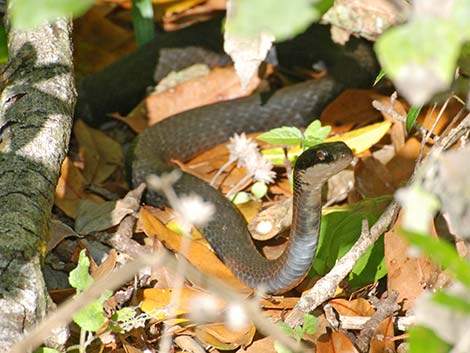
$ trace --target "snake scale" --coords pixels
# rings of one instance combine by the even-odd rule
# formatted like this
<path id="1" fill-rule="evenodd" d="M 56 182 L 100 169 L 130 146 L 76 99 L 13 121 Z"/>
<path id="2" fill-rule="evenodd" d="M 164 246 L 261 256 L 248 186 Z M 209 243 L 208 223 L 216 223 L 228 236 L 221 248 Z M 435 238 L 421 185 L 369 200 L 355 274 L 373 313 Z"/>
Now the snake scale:
<path id="1" fill-rule="evenodd" d="M 353 39 L 344 48 L 331 43 L 327 29 L 318 26 L 314 26 L 297 39 L 280 45 L 280 56 L 297 56 L 303 60 L 310 57 L 309 50 L 313 48 L 313 60 L 321 59 L 326 65 L 329 74 L 321 78 L 286 87 L 271 93 L 258 93 L 251 96 L 206 106 L 175 115 L 143 131 L 137 138 L 129 154 L 128 164 L 131 169 L 131 179 L 134 186 L 144 181 L 149 174 L 162 174 L 175 168 L 168 163 L 172 159 L 186 161 L 200 152 L 227 140 L 235 133 L 263 131 L 285 125 L 304 126 L 319 116 L 324 107 L 346 88 L 369 86 L 377 72 L 377 65 L 370 46 L 365 41 Z M 303 153 L 296 163 L 294 179 L 294 209 L 293 224 L 287 248 L 277 260 L 268 260 L 258 252 L 249 234 L 245 220 L 232 203 L 219 192 L 194 176 L 184 173 L 174 186 L 177 195 L 195 193 L 216 206 L 216 214 L 210 222 L 200 229 L 216 253 L 238 278 L 253 288 L 260 288 L 269 293 L 283 292 L 295 286 L 307 273 L 316 252 L 321 213 L 321 187 L 327 178 L 349 165 L 352 155 L 350 150 L 342 143 L 331 143 L 317 146 Z M 161 207 L 165 202 L 163 197 L 150 190 L 146 194 L 146 202 Z"/>

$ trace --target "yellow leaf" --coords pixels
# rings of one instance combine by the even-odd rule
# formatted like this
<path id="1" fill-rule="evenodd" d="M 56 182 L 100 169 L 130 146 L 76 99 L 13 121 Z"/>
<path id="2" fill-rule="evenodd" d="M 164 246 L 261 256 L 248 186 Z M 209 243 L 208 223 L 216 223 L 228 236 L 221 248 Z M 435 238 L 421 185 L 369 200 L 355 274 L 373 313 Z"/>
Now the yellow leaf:
<path id="1" fill-rule="evenodd" d="M 352 150 L 354 154 L 358 154 L 368 149 L 376 143 L 386 134 L 389 129 L 391 125 L 391 121 L 382 121 L 384 122 L 377 123 L 353 130 L 344 134 L 340 136 L 334 136 L 326 139 L 325 142 L 341 141 L 345 142 L 348 146 Z"/>
<path id="2" fill-rule="evenodd" d="M 204 273 L 217 277 L 241 291 L 247 291 L 248 287 L 241 283 L 220 260 L 210 248 L 204 238 L 197 240 L 190 240 L 190 245 L 187 253 L 182 255 L 186 257 L 191 263 Z M 182 236 L 172 231 L 166 227 L 146 209 L 142 208 L 140 212 L 140 219 L 144 231 L 147 236 L 156 236 L 167 247 L 176 252 L 181 248 L 181 242 Z M 240 254 L 241 258 L 244 255 Z"/>

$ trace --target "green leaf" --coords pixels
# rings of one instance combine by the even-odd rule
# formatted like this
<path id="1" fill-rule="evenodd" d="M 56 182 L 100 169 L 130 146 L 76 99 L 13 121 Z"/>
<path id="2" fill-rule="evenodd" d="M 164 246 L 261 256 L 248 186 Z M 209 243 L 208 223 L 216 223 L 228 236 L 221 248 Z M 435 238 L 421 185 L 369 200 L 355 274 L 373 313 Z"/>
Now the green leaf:
<path id="1" fill-rule="evenodd" d="M 452 310 L 457 312 L 466 314 L 470 314 L 470 300 L 462 297 L 453 295 L 441 290 L 435 293 L 434 293 L 432 297 L 432 301 L 439 304 L 444 305 Z"/>
<path id="2" fill-rule="evenodd" d="M 251 199 L 248 193 L 241 191 L 243 192 L 238 192 L 233 199 L 232 202 L 237 205 L 249 202 Z"/>
<path id="3" fill-rule="evenodd" d="M 11 19 L 13 27 L 19 29 L 29 29 L 36 26 L 41 25 L 54 20 L 59 17 L 77 17 L 85 13 L 95 2 L 95 0 L 41 0 L 15 0 L 11 2 Z"/>
<path id="4" fill-rule="evenodd" d="M 303 137 L 301 132 L 298 128 L 292 127 L 286 127 L 276 128 L 257 136 L 257 139 L 269 143 L 274 144 L 289 145 L 293 145 L 298 144 L 302 141 Z"/>
<path id="5" fill-rule="evenodd" d="M 41 347 L 34 350 L 33 353 L 59 353 L 61 352 L 57 350 L 52 348 L 46 347 Z"/>
<path id="6" fill-rule="evenodd" d="M 360 236 L 362 225 L 362 220 L 367 219 L 370 227 L 375 223 L 386 206 L 390 201 L 390 197 L 379 198 L 364 200 L 359 203 L 345 207 L 332 208 L 331 211 L 323 216 L 321 226 L 317 253 L 311 270 L 308 276 L 323 276 L 335 265 L 336 261 L 347 253 Z M 386 269 L 384 259 L 383 238 L 380 238 L 359 260 L 354 267 L 349 277 L 350 284 L 353 288 L 357 288 L 381 278 L 386 275 Z"/>
<path id="7" fill-rule="evenodd" d="M 382 68 L 376 77 L 375 80 L 373 84 L 373 86 L 376 86 L 380 81 L 384 76 L 385 78 L 385 72 Z"/>
<path id="8" fill-rule="evenodd" d="M 155 37 L 154 20 L 154 16 L 152 4 L 151 0 L 132 0 L 132 17 L 135 35 L 138 46 L 140 46 L 149 42 Z"/>
<path id="9" fill-rule="evenodd" d="M 320 17 L 332 4 L 333 0 L 319 0 L 315 1 L 297 0 L 284 1 L 284 0 L 238 0 L 232 3 L 234 7 L 233 16 L 226 19 L 226 29 L 230 32 L 241 36 L 250 37 L 256 36 L 264 31 L 274 35 L 277 40 L 283 40 L 291 37 L 304 31 L 313 21 L 317 21 Z"/>
<path id="10" fill-rule="evenodd" d="M 284 322 L 280 322 L 276 324 L 285 334 L 289 335 L 293 335 L 294 333 L 294 332 L 293 328 L 292 328 Z"/>
<path id="11" fill-rule="evenodd" d="M 262 182 L 257 182 L 253 184 L 251 188 L 251 193 L 258 199 L 260 199 L 265 196 L 268 190 L 268 188 L 266 184 Z"/>
<path id="12" fill-rule="evenodd" d="M 115 312 L 112 318 L 115 321 L 127 321 L 135 318 L 137 314 L 136 310 L 134 308 L 130 307 L 125 307 Z"/>
<path id="13" fill-rule="evenodd" d="M 408 330 L 409 335 L 410 335 L 408 340 L 410 353 L 445 353 L 450 351 L 451 346 L 436 335 L 431 329 L 421 326 L 414 326 Z"/>
<path id="14" fill-rule="evenodd" d="M 111 318 L 110 327 L 112 331 L 117 333 L 121 333 L 124 331 L 124 327 L 126 327 L 122 324 L 129 324 L 136 319 L 137 313 L 135 309 L 131 307 L 125 307 L 115 312 L 113 316 Z"/>
<path id="15" fill-rule="evenodd" d="M 80 253 L 77 267 L 69 273 L 69 282 L 72 287 L 76 289 L 78 293 L 83 291 L 90 287 L 93 282 L 93 279 L 89 273 L 90 261 L 86 255 L 86 251 L 84 248 Z"/>
<path id="16" fill-rule="evenodd" d="M 102 327 L 107 320 L 103 313 L 103 305 L 104 301 L 108 299 L 112 295 L 112 291 L 108 291 L 103 294 L 95 301 L 81 310 L 76 314 L 73 317 L 74 322 L 86 331 L 95 332 Z"/>
<path id="17" fill-rule="evenodd" d="M 8 52 L 7 37 L 5 27 L 2 25 L 0 25 L 0 64 L 5 64 L 8 60 Z"/>
<path id="18" fill-rule="evenodd" d="M 422 105 L 418 106 L 413 106 L 409 109 L 406 120 L 406 131 L 409 133 L 413 127 L 417 119 L 422 108 Z"/>
<path id="19" fill-rule="evenodd" d="M 318 120 L 314 120 L 306 129 L 304 132 L 304 136 L 303 147 L 308 148 L 323 142 L 327 138 L 331 131 L 331 126 L 321 126 L 321 122 Z"/>
<path id="20" fill-rule="evenodd" d="M 393 27 L 380 36 L 375 44 L 375 48 L 383 69 L 394 82 L 400 92 L 413 105 L 425 104 L 434 94 L 448 88 L 453 79 L 462 41 L 462 32 L 456 23 L 447 19 L 430 16 L 413 16 L 413 20 L 404 25 Z"/>
<path id="21" fill-rule="evenodd" d="M 452 273 L 461 282 L 466 286 L 470 288 L 470 263 L 460 257 L 454 247 L 445 241 L 439 239 L 435 239 L 430 236 L 411 232 L 404 229 L 400 229 L 400 233 L 408 242 L 417 247 L 432 260 Z"/>
<path id="22" fill-rule="evenodd" d="M 294 336 L 297 341 L 300 342 L 303 336 L 304 331 L 302 326 L 296 326 L 294 329 Z"/>
<path id="23" fill-rule="evenodd" d="M 304 333 L 309 334 L 314 334 L 317 330 L 319 319 L 319 318 L 314 316 L 310 314 L 305 314 L 304 316 L 304 320 L 303 327 Z"/>

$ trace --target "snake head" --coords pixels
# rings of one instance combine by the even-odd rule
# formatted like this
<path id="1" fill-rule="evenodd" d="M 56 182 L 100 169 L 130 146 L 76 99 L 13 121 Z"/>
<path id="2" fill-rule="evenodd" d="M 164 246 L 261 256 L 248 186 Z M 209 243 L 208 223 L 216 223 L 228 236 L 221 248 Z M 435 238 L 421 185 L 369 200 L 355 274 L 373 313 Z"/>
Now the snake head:
<path id="1" fill-rule="evenodd" d="M 296 161 L 294 175 L 294 179 L 298 179 L 305 183 L 319 184 L 325 181 L 330 177 L 347 167 L 351 162 L 353 158 L 353 154 L 349 147 L 343 142 L 330 142 L 316 145 L 303 152 Z"/>

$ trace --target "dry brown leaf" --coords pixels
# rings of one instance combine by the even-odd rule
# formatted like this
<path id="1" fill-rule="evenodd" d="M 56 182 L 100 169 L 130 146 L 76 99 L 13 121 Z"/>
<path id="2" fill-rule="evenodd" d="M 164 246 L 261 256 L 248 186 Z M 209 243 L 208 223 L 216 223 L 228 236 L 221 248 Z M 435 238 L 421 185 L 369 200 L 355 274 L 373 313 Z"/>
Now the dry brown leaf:
<path id="1" fill-rule="evenodd" d="M 265 338 L 258 339 L 253 342 L 250 346 L 246 347 L 241 347 L 238 351 L 237 349 L 237 353 L 279 353 L 275 350 L 274 345 L 275 339 L 272 337 L 263 337 Z"/>
<path id="2" fill-rule="evenodd" d="M 195 332 L 196 336 L 206 345 L 210 345 L 218 349 L 225 350 L 232 350 L 242 346 L 248 346 L 252 341 L 257 328 L 252 324 L 239 331 L 235 331 L 227 328 L 224 324 L 209 324 L 207 325 L 197 325 Z"/>
<path id="3" fill-rule="evenodd" d="M 336 311 L 345 316 L 371 316 L 376 312 L 371 305 L 366 299 L 362 298 L 358 298 L 350 301 L 343 299 L 333 299 L 329 301 L 329 304 L 334 307 Z"/>
<path id="4" fill-rule="evenodd" d="M 101 70 L 114 62 L 121 57 L 133 51 L 136 47 L 134 37 L 134 33 L 131 29 L 122 27 L 112 22 L 107 14 L 114 8 L 110 4 L 94 5 L 87 13 L 74 21 L 73 41 L 74 43 L 74 63 L 75 69 L 79 76 L 95 73 Z"/>
<path id="5" fill-rule="evenodd" d="M 92 232 L 101 231 L 110 228 L 119 224 L 124 217 L 135 212 L 139 209 L 140 196 L 136 198 L 136 193 L 140 189 L 140 193 L 142 193 L 142 188 L 137 188 L 128 192 L 128 193 L 123 199 L 115 201 L 107 201 L 102 203 L 98 203 L 85 199 L 80 201 L 75 222 L 75 230 L 82 235 L 88 234 Z"/>
<path id="6" fill-rule="evenodd" d="M 68 237 L 80 237 L 80 235 L 74 231 L 71 227 L 60 221 L 52 218 L 50 226 L 50 235 L 47 241 L 46 249 L 46 253 L 50 252 L 53 249 L 63 240 Z"/>
<path id="7" fill-rule="evenodd" d="M 371 123 L 380 117 L 380 113 L 372 107 L 372 102 L 375 91 L 371 90 L 351 90 L 353 89 L 345 91 L 323 110 L 320 118 L 323 125 L 331 125 L 334 133 L 343 133 L 349 131 L 356 125 L 362 126 Z"/>
<path id="8" fill-rule="evenodd" d="M 115 249 L 111 249 L 108 255 L 104 261 L 91 273 L 92 276 L 95 281 L 111 273 L 114 269 L 117 262 L 117 253 Z"/>
<path id="9" fill-rule="evenodd" d="M 394 185 L 400 185 L 407 181 L 412 174 L 415 167 L 417 157 L 419 153 L 420 143 L 415 137 L 410 137 L 405 143 L 405 144 L 387 164 L 386 167 L 389 172 L 392 179 Z"/>
<path id="10" fill-rule="evenodd" d="M 100 131 L 89 127 L 83 121 L 79 120 L 75 122 L 74 130 L 74 134 L 79 144 L 79 154 L 84 164 L 84 168 L 82 172 L 85 178 L 89 183 L 98 184 L 102 183 L 119 167 L 123 165 L 123 157 L 121 145 Z"/>
<path id="11" fill-rule="evenodd" d="M 392 143 L 394 147 L 395 151 L 399 151 L 403 146 L 405 142 L 406 133 L 404 124 L 396 121 L 394 118 L 387 113 L 382 111 L 381 113 L 386 120 L 394 123 L 392 126 L 390 133 Z M 409 105 L 405 102 L 398 99 L 394 103 L 394 111 L 400 115 L 406 118 Z M 382 103 L 385 107 L 390 108 L 390 96 L 376 95 L 374 97 L 378 102 Z"/>
<path id="12" fill-rule="evenodd" d="M 81 199 L 85 198 L 90 199 L 98 203 L 103 202 L 103 199 L 95 195 L 85 192 L 87 184 L 81 173 L 73 164 L 68 157 L 64 161 L 61 168 L 61 174 L 58 181 L 55 192 L 55 205 L 63 211 L 68 217 L 75 218 L 77 214 L 78 205 Z"/>
<path id="13" fill-rule="evenodd" d="M 430 285 L 436 281 L 439 274 L 439 270 L 428 258 L 421 256 L 409 255 L 409 244 L 398 234 L 398 230 L 401 225 L 401 221 L 402 213 L 400 212 L 399 217 L 392 230 L 385 233 L 384 240 L 385 257 L 388 275 L 388 279 L 387 283 L 389 292 L 397 291 L 399 295 L 397 302 L 402 305 L 402 310 L 406 311 L 413 306 L 415 301 L 423 292 L 427 285 Z"/>
<path id="14" fill-rule="evenodd" d="M 161 10 L 157 7 L 156 12 L 154 7 L 156 18 L 161 14 L 163 22 L 163 27 L 165 31 L 174 31 L 189 26 L 189 25 L 209 19 L 221 11 L 225 10 L 225 4 L 226 0 L 207 0 L 191 8 L 189 8 L 181 12 L 165 15 L 166 10 Z"/>
<path id="15" fill-rule="evenodd" d="M 359 353 L 351 341 L 345 334 L 338 332 L 333 332 L 328 334 L 324 334 L 319 337 L 316 343 L 317 353 Z"/>
<path id="16" fill-rule="evenodd" d="M 392 353 L 396 352 L 395 345 L 394 341 L 390 339 L 394 336 L 394 325 L 393 318 L 389 317 L 380 323 L 376 329 L 373 337 L 370 342 L 370 346 L 369 353 L 382 353 L 387 352 Z"/>
<path id="17" fill-rule="evenodd" d="M 154 124 L 172 115 L 204 105 L 212 104 L 220 101 L 232 99 L 248 95 L 256 88 L 259 83 L 259 78 L 252 79 L 246 91 L 242 89 L 239 80 L 233 67 L 227 67 L 225 68 L 215 68 L 207 75 L 195 78 L 180 84 L 173 88 L 159 93 L 152 94 L 146 98 L 146 106 L 148 114 L 149 125 Z"/>
<path id="18" fill-rule="evenodd" d="M 62 289 L 53 289 L 48 291 L 48 293 L 51 297 L 54 303 L 59 304 L 76 294 L 76 289 L 74 288 L 66 288 Z"/>
<path id="19" fill-rule="evenodd" d="M 120 114 L 116 113 L 111 114 L 111 117 L 127 124 L 134 132 L 139 133 L 146 129 L 149 125 L 147 119 L 147 113 L 145 100 L 139 103 L 126 117 L 122 117 Z"/>
<path id="20" fill-rule="evenodd" d="M 197 241 L 191 240 L 188 253 L 183 255 L 194 265 L 203 272 L 217 277 L 224 280 L 225 282 L 242 291 L 248 291 L 249 289 L 237 279 L 233 275 L 230 271 L 220 260 L 210 248 L 206 241 L 202 239 Z M 153 216 L 143 207 L 140 212 L 140 219 L 142 223 L 144 231 L 147 236 L 154 236 L 172 250 L 178 252 L 181 247 L 181 235 L 171 231 L 166 227 L 157 219 Z"/>
<path id="21" fill-rule="evenodd" d="M 387 195 L 393 195 L 396 189 L 392 178 L 386 166 L 376 159 L 372 157 L 365 158 L 360 158 L 354 169 L 356 191 L 360 193 L 363 198 L 372 198 Z"/>

